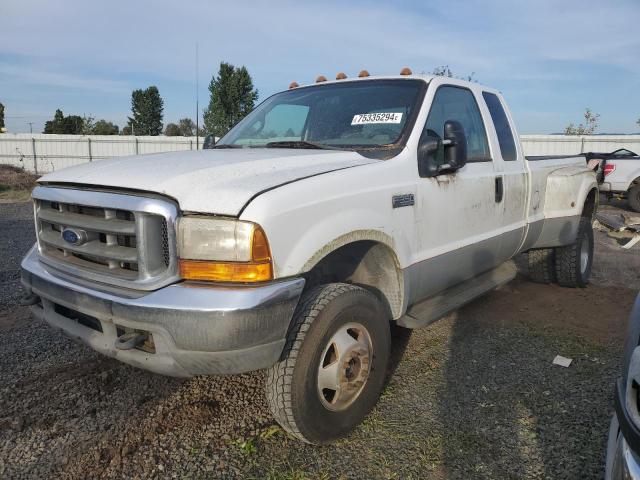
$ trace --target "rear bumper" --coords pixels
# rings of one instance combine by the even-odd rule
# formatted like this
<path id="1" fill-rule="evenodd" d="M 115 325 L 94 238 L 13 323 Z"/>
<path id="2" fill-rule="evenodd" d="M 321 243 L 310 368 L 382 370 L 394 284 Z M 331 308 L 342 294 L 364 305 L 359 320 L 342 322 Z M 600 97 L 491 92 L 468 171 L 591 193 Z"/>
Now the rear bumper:
<path id="1" fill-rule="evenodd" d="M 304 279 L 298 278 L 255 287 L 241 286 L 234 287 L 214 286 L 186 282 L 168 286 L 141 296 L 127 297 L 74 283 L 38 260 L 37 252 L 33 248 L 22 262 L 22 282 L 27 290 L 41 298 L 41 304 L 31 306 L 33 313 L 71 337 L 84 343 L 102 353 L 132 365 L 162 374 L 181 377 L 203 374 L 239 373 L 269 367 L 277 361 L 284 346 L 287 330 L 305 283 Z M 149 353 L 140 349 L 120 350 L 115 347 L 116 338 L 124 331 L 132 329 L 151 333 L 156 353 Z M 100 327 L 89 327 L 66 314 L 67 309 L 92 317 Z"/>

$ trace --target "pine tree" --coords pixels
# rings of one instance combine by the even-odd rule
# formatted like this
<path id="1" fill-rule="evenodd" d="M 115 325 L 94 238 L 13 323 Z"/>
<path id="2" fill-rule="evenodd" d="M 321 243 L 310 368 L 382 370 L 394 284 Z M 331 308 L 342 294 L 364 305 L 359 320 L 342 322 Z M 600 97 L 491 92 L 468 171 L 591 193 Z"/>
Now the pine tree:
<path id="1" fill-rule="evenodd" d="M 213 76 L 209 86 L 211 96 L 209 104 L 204 113 L 204 122 L 206 131 L 220 137 L 227 133 L 232 127 L 253 110 L 256 101 L 258 97 L 258 91 L 254 89 L 251 77 L 248 71 L 244 66 L 237 68 L 227 62 L 221 62 L 218 76 Z"/>

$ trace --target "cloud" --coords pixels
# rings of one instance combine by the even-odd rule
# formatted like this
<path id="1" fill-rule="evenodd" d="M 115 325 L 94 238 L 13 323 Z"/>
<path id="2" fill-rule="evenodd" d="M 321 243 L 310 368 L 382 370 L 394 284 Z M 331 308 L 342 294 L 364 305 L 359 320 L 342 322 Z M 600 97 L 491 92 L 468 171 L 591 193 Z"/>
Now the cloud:
<path id="1" fill-rule="evenodd" d="M 330 77 L 340 70 L 352 75 L 364 67 L 377 74 L 397 73 L 402 66 L 410 66 L 415 72 L 430 71 L 436 66 L 447 64 L 460 76 L 475 72 L 478 79 L 506 91 L 545 87 L 576 96 L 577 84 L 583 85 L 593 70 L 612 70 L 627 82 L 636 82 L 640 71 L 637 54 L 640 49 L 640 39 L 634 34 L 640 13 L 638 0 L 535 0 L 422 0 L 377 2 L 360 0 L 311 2 L 302 0 L 225 2 L 152 0 L 96 2 L 80 0 L 4 0 L 0 16 L 0 77 L 6 76 L 26 85 L 46 85 L 56 88 L 118 94 L 156 83 L 167 100 L 167 109 L 177 115 L 188 114 L 183 105 L 194 82 L 194 46 L 199 43 L 201 98 L 206 97 L 206 85 L 221 60 L 247 65 L 262 96 L 287 87 L 289 81 L 310 82 L 320 73 Z"/>
<path id="2" fill-rule="evenodd" d="M 397 70 L 400 62 L 413 63 L 415 69 L 429 69 L 440 64 L 454 65 L 461 70 L 507 74 L 513 66 L 526 71 L 547 60 L 580 61 L 638 69 L 637 62 L 630 62 L 640 46 L 637 36 L 631 35 L 640 11 L 638 3 L 564 0 L 561 4 L 553 0 L 529 1 L 453 1 L 431 2 L 425 7 L 422 2 L 273 2 L 212 2 L 201 0 L 179 3 L 166 1 L 110 2 L 103 4 L 74 0 L 65 2 L 14 0 L 0 20 L 4 38 L 0 47 L 5 53 L 57 60 L 63 69 L 71 65 L 88 66 L 98 63 L 118 74 L 151 73 L 173 80 L 189 81 L 193 78 L 194 44 L 200 42 L 202 64 L 212 68 L 221 58 L 251 65 L 255 69 L 289 74 L 301 72 L 308 75 L 312 69 L 335 67 L 373 66 L 385 73 Z"/>
<path id="3" fill-rule="evenodd" d="M 4 81 L 10 81 L 13 83 L 25 83 L 31 85 L 43 85 L 67 89 L 82 89 L 99 92 L 120 94 L 123 93 L 127 94 L 130 90 L 125 82 L 107 79 L 100 77 L 91 77 L 84 75 L 61 72 L 50 71 L 36 66 L 10 64 L 6 62 L 0 62 L 0 76 L 4 76 Z"/>

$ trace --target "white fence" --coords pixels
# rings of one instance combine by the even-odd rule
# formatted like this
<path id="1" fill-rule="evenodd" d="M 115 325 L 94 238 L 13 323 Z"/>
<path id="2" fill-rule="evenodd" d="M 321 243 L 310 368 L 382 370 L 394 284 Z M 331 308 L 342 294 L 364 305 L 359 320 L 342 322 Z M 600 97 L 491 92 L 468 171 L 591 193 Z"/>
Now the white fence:
<path id="1" fill-rule="evenodd" d="M 30 134 L 0 134 L 0 164 L 8 164 L 20 166 L 32 172 L 44 173 L 80 164 L 118 156 L 196 149 L 196 137 L 134 136 L 93 136 Z M 521 140 L 526 155 L 571 155 L 591 151 L 608 152 L 621 148 L 627 148 L 640 154 L 640 135 L 618 136 L 609 135 L 595 136 L 531 135 L 522 135 Z M 203 137 L 198 140 L 198 148 L 202 148 Z"/>
<path id="2" fill-rule="evenodd" d="M 27 170 L 38 173 L 44 173 L 84 163 L 120 156 L 196 149 L 196 137 L 134 136 L 93 136 L 42 134 L 0 134 L 0 164 L 8 164 L 20 166 Z M 202 149 L 202 143 L 204 139 L 200 137 L 198 143 L 198 148 Z"/>
<path id="3" fill-rule="evenodd" d="M 587 152 L 610 152 L 622 148 L 626 148 L 640 154 L 640 135 L 619 135 L 570 136 L 560 135 L 522 135 L 521 138 L 525 155 L 572 155 Z"/>

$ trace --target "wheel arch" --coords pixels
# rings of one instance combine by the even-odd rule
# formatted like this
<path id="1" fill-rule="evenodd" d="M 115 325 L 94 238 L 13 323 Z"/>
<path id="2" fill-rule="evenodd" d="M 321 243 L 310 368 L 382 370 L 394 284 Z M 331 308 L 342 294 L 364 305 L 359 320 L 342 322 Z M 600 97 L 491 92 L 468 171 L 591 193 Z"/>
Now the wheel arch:
<path id="1" fill-rule="evenodd" d="M 587 194 L 582 209 L 581 216 L 593 220 L 599 204 L 599 197 L 597 188 L 592 188 Z"/>
<path id="2" fill-rule="evenodd" d="M 324 283 L 344 282 L 359 285 L 373 292 L 385 306 L 390 319 L 400 318 L 404 312 L 404 279 L 398 258 L 392 246 L 391 238 L 382 232 L 372 231 L 357 231 L 340 237 L 326 245 L 315 253 L 306 263 L 303 269 L 306 281 L 305 290 Z"/>

